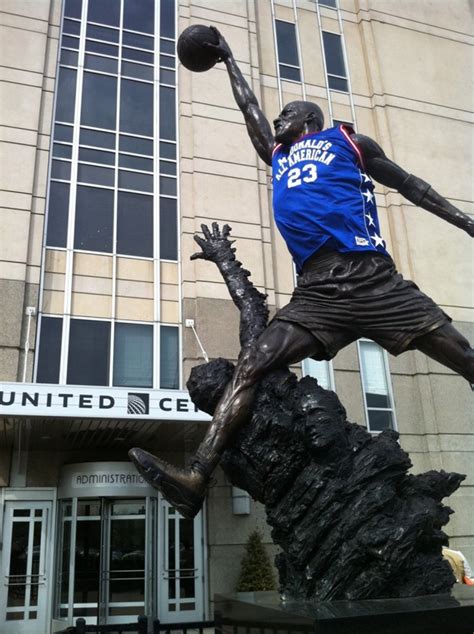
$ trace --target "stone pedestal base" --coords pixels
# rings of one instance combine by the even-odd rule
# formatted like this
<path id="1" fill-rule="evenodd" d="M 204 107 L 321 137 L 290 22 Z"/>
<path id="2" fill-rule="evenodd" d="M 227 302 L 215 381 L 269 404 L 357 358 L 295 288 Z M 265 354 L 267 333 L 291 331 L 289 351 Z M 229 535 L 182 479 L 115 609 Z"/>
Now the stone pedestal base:
<path id="1" fill-rule="evenodd" d="M 430 595 L 411 598 L 307 603 L 303 601 L 281 602 L 279 594 L 275 592 L 242 593 L 215 596 L 216 634 L 300 634 L 311 632 L 318 634 L 474 634 L 474 587 L 456 585 L 451 595 Z"/>

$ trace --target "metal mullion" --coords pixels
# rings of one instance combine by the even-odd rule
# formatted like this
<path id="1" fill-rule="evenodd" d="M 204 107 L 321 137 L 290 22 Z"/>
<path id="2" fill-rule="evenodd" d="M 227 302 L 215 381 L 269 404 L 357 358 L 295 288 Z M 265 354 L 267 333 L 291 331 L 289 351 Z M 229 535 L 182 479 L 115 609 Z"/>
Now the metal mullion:
<path id="1" fill-rule="evenodd" d="M 391 376 L 389 365 L 387 352 L 382 348 L 382 353 L 384 365 L 386 376 L 387 386 L 389 399 L 391 406 L 392 417 L 393 425 L 394 430 L 398 431 L 398 425 L 396 415 L 395 406 Z"/>
<path id="2" fill-rule="evenodd" d="M 174 522 L 175 544 L 174 552 L 175 556 L 175 599 L 178 606 L 181 602 L 181 596 L 179 583 L 180 579 L 180 551 L 179 546 L 180 542 L 179 538 L 180 534 L 180 527 L 181 517 L 175 509 Z"/>
<path id="3" fill-rule="evenodd" d="M 160 328 L 159 324 L 161 316 L 160 295 L 161 280 L 160 247 L 160 178 L 159 174 L 160 146 L 160 70 L 159 66 L 160 54 L 160 11 L 155 9 L 154 37 L 154 91 L 153 116 L 154 124 L 153 147 L 153 158 L 154 162 L 153 175 L 154 202 L 153 207 L 153 250 L 154 290 L 153 357 L 153 386 L 156 390 L 160 384 Z"/>
<path id="4" fill-rule="evenodd" d="M 297 13 L 296 0 L 293 0 L 293 10 L 295 25 L 295 31 L 297 47 L 299 65 L 300 77 L 300 81 L 302 88 L 302 92 L 303 100 L 306 100 L 306 91 L 304 73 L 303 63 L 299 33 L 299 28 L 298 17 Z"/>
<path id="5" fill-rule="evenodd" d="M 328 74 L 325 53 L 322 25 L 321 20 L 320 7 L 318 2 L 316 0 L 316 12 L 318 24 L 318 30 L 320 38 L 320 44 L 322 56 L 324 72 L 325 74 L 325 84 L 328 103 L 328 108 L 330 121 L 332 122 L 333 118 L 332 100 L 329 87 Z"/>
<path id="6" fill-rule="evenodd" d="M 123 29 L 123 2 L 120 6 L 119 36 L 118 49 L 117 97 L 116 98 L 116 121 L 115 136 L 114 191 L 113 214 L 112 258 L 112 273 L 111 326 L 109 360 L 109 386 L 113 385 L 114 360 L 115 342 L 115 326 L 117 307 L 117 235 L 118 213 L 118 181 L 119 159 L 120 110 L 122 57 Z"/>
<path id="7" fill-rule="evenodd" d="M 276 32 L 276 16 L 275 11 L 274 0 L 271 0 L 272 27 L 273 31 L 274 46 L 276 58 L 276 67 L 277 83 L 279 99 L 279 107 L 281 111 L 283 105 L 282 88 L 281 83 L 279 54 L 278 49 L 278 44 Z"/>
<path id="8" fill-rule="evenodd" d="M 85 41 L 87 10 L 87 1 L 85 0 L 82 7 L 81 24 L 81 32 L 79 37 L 78 64 L 76 80 L 76 97 L 74 110 L 71 167 L 67 242 L 64 297 L 64 305 L 63 312 L 64 316 L 62 334 L 59 384 L 66 384 L 67 376 L 68 349 L 72 300 L 72 289 L 74 250 L 74 238 L 76 207 L 78 162 L 80 127 L 80 118 L 84 69 Z"/>
<path id="9" fill-rule="evenodd" d="M 74 595 L 75 562 L 75 557 L 72 555 L 76 553 L 77 530 L 77 510 L 78 498 L 74 497 L 71 501 L 72 502 L 71 515 L 71 530 L 70 541 L 69 564 L 69 573 L 68 596 L 68 621 L 70 625 L 73 625 Z"/>
<path id="10" fill-rule="evenodd" d="M 346 76 L 345 78 L 348 84 L 348 91 L 353 121 L 353 126 L 356 131 L 357 129 L 357 124 L 354 101 L 352 91 L 352 86 L 350 76 L 344 33 L 343 24 L 340 9 L 336 1 L 336 9 L 339 26 L 342 50 L 344 63 L 345 67 Z"/>
<path id="11" fill-rule="evenodd" d="M 33 551 L 34 541 L 34 527 L 35 523 L 34 518 L 30 513 L 29 523 L 28 538 L 28 549 L 26 570 L 25 581 L 25 589 L 24 608 L 25 612 L 29 617 L 30 601 L 31 603 L 32 567 Z"/>

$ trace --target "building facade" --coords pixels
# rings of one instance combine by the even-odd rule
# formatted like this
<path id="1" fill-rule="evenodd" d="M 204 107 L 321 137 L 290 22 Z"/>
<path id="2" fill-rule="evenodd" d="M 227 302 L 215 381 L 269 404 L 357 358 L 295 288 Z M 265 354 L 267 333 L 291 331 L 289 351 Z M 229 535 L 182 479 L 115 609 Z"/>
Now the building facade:
<path id="1" fill-rule="evenodd" d="M 0 591 L 0 631 L 14 634 L 60 631 L 81 615 L 89 622 L 131 622 L 141 613 L 169 622 L 212 617 L 212 593 L 234 591 L 247 535 L 256 527 L 264 532 L 270 553 L 274 551 L 261 507 L 233 488 L 220 472 L 203 510 L 194 521 L 184 520 L 140 478 L 128 462 L 127 449 L 139 445 L 184 465 L 205 433 L 209 417 L 195 408 L 184 388 L 191 368 L 208 356 L 238 358 L 238 314 L 214 265 L 190 258 L 201 223 L 230 223 L 240 258 L 274 311 L 288 302 L 294 285 L 294 267 L 271 215 L 271 174 L 253 150 L 222 64 L 204 73 L 191 73 L 179 64 L 174 50 L 178 34 L 191 23 L 214 24 L 223 32 L 270 121 L 290 100 L 309 99 L 323 107 L 327 128 L 341 121 L 374 138 L 394 161 L 425 180 L 465 213 L 472 213 L 471 14 L 467 0 L 450 4 L 383 0 L 1 0 L 1 53 L 0 286 L 0 565 L 7 582 Z M 392 358 L 372 341 L 361 340 L 341 351 L 331 363 L 305 360 L 294 372 L 314 375 L 324 387 L 336 390 L 352 421 L 367 425 L 373 433 L 393 427 L 412 459 L 414 472 L 445 468 L 468 476 L 449 502 L 455 512 L 447 528 L 452 546 L 474 559 L 472 528 L 473 463 L 472 392 L 465 380 L 416 351 Z M 384 238 L 401 274 L 413 280 L 451 316 L 457 328 L 473 340 L 472 246 L 466 234 L 404 200 L 398 193 L 377 184 L 376 195 Z"/>

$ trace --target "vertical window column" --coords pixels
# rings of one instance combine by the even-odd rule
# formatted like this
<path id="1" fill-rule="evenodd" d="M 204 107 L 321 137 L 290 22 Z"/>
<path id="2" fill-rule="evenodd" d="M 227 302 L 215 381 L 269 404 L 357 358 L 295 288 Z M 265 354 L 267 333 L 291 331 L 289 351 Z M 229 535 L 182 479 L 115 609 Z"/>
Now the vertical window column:
<path id="1" fill-rule="evenodd" d="M 348 92 L 348 83 L 340 34 L 323 31 L 324 54 L 325 56 L 327 76 L 328 85 L 330 89 L 344 92 Z"/>
<path id="2" fill-rule="evenodd" d="M 378 432 L 388 429 L 396 429 L 392 389 L 386 352 L 375 342 L 367 340 L 359 340 L 358 345 L 360 368 L 364 398 L 367 426 L 370 432 Z"/>
<path id="3" fill-rule="evenodd" d="M 316 379 L 319 385 L 323 388 L 329 390 L 334 390 L 335 388 L 333 369 L 331 361 L 317 361 L 308 357 L 302 363 L 303 376 L 310 376 Z"/>

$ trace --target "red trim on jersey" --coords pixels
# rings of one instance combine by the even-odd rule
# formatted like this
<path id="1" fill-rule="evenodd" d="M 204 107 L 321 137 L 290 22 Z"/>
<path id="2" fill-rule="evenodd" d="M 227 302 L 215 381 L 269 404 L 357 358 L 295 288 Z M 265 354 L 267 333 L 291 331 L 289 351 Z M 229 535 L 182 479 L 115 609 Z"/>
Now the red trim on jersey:
<path id="1" fill-rule="evenodd" d="M 279 148 L 284 144 L 280 143 L 276 145 L 275 146 L 272 152 L 272 157 Z"/>
<path id="2" fill-rule="evenodd" d="M 354 150 L 355 151 L 360 163 L 361 167 L 365 170 L 365 165 L 362 153 L 361 152 L 357 145 L 351 138 L 345 128 L 347 126 L 345 126 L 341 124 L 339 127 L 340 130 L 343 134 L 346 139 Z"/>

